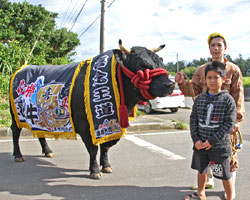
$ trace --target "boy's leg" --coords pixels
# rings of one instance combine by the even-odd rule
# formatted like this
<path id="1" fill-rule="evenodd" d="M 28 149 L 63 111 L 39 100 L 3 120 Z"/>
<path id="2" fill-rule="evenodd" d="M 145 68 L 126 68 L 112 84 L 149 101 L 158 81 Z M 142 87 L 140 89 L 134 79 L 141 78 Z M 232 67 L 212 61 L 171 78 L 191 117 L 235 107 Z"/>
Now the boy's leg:
<path id="1" fill-rule="evenodd" d="M 187 196 L 186 196 L 184 200 L 197 199 L 206 200 L 205 189 L 207 178 L 207 173 L 203 174 L 202 174 L 198 171 L 197 177 L 198 189 L 197 194 L 196 192 Z"/>
<path id="2" fill-rule="evenodd" d="M 207 174 L 201 174 L 199 171 L 198 174 L 198 181 L 197 179 L 198 185 L 198 190 L 197 192 L 201 199 L 206 199 L 205 190 L 207 179 Z"/>
<path id="3" fill-rule="evenodd" d="M 211 166 L 209 165 L 207 173 L 207 179 L 205 187 L 205 189 L 213 189 L 214 187 L 214 179 L 212 171 Z M 192 186 L 191 189 L 196 190 L 198 190 L 198 185 L 194 185 L 196 186 Z"/>
<path id="4" fill-rule="evenodd" d="M 226 194 L 226 199 L 228 200 L 232 200 L 232 196 L 233 188 L 232 178 L 228 179 L 230 180 L 222 180 L 223 184 Z"/>
<path id="5" fill-rule="evenodd" d="M 213 157 L 212 155 L 210 159 L 214 161 L 210 162 L 214 177 L 222 180 L 225 191 L 225 198 L 228 200 L 232 200 L 233 198 L 232 193 L 233 195 L 233 181 L 232 174 L 230 171 L 230 158 L 228 157 Z"/>

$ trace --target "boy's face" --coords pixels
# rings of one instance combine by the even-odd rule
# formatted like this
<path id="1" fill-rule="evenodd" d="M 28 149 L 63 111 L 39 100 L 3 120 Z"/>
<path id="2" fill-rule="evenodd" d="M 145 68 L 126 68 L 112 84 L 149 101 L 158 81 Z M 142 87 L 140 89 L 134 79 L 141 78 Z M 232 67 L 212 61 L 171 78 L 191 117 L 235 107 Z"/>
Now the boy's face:
<path id="1" fill-rule="evenodd" d="M 213 71 L 209 71 L 207 72 L 206 81 L 207 86 L 209 89 L 210 93 L 215 94 L 221 91 L 221 87 L 224 82 L 226 77 L 222 78 L 218 72 Z"/>

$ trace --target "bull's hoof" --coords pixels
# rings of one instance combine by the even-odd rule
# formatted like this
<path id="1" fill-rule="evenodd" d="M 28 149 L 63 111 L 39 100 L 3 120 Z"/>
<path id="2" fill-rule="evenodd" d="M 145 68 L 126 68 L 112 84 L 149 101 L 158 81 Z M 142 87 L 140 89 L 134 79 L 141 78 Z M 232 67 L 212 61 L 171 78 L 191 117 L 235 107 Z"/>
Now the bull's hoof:
<path id="1" fill-rule="evenodd" d="M 110 167 L 105 167 L 107 168 L 102 168 L 102 172 L 105 173 L 112 173 L 112 168 Z"/>
<path id="2" fill-rule="evenodd" d="M 45 157 L 52 158 L 55 156 L 53 153 L 45 153 Z"/>
<path id="3" fill-rule="evenodd" d="M 24 162 L 24 158 L 22 157 L 16 157 L 15 160 L 15 162 Z"/>
<path id="4" fill-rule="evenodd" d="M 94 173 L 90 174 L 91 179 L 97 179 L 95 180 L 101 179 L 102 176 L 103 178 L 103 174 L 100 172 L 98 173 Z"/>

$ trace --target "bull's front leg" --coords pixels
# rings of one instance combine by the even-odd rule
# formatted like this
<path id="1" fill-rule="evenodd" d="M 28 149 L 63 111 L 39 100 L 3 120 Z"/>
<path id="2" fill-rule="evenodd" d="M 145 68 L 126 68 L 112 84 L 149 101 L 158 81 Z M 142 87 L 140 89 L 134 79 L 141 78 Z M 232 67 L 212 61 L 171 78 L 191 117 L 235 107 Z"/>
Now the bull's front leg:
<path id="1" fill-rule="evenodd" d="M 112 173 L 112 168 L 110 162 L 109 164 L 108 156 L 108 152 L 110 148 L 111 147 L 116 144 L 119 140 L 112 140 L 114 141 L 107 142 L 100 145 L 101 149 L 100 160 L 100 164 L 102 167 L 102 172 L 107 173 Z"/>
<path id="2" fill-rule="evenodd" d="M 108 151 L 110 147 L 105 146 L 102 144 L 100 145 L 101 149 L 100 160 L 100 164 L 102 168 L 102 172 L 105 173 L 112 173 L 112 168 L 108 160 Z"/>
<path id="3" fill-rule="evenodd" d="M 101 170 L 100 172 L 100 167 L 98 163 L 96 157 L 97 159 L 98 146 L 93 145 L 91 137 L 89 131 L 85 130 L 85 132 L 81 132 L 80 134 L 81 138 L 85 145 L 89 154 L 90 158 L 90 163 L 89 167 L 90 173 L 90 177 L 93 179 L 101 179 L 102 175 Z M 82 130 L 84 130 L 84 127 L 82 127 Z"/>
<path id="4" fill-rule="evenodd" d="M 101 170 L 100 172 L 100 167 L 97 161 L 96 156 L 97 158 L 98 146 L 93 145 L 92 148 L 89 149 L 87 146 L 87 150 L 88 150 L 90 157 L 90 166 L 89 164 L 90 175 L 92 179 L 101 179 L 102 175 Z"/>

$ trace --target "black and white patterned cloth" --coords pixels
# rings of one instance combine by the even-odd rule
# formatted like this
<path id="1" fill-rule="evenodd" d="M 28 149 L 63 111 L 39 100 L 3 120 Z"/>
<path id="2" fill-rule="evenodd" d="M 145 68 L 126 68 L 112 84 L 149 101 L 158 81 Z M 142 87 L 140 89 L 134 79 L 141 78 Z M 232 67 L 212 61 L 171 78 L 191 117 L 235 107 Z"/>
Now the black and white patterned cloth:
<path id="1" fill-rule="evenodd" d="M 226 91 L 224 90 L 212 96 L 207 91 L 198 96 L 195 101 L 192 110 L 190 117 L 190 124 L 191 136 L 194 143 L 200 140 L 204 143 L 207 139 L 212 146 L 212 148 L 207 151 L 213 154 L 218 154 L 218 153 L 222 156 L 227 156 L 231 154 L 230 139 L 229 140 L 230 133 L 233 129 L 236 122 L 236 107 L 235 102 L 231 95 Z M 196 150 L 195 146 L 193 150 Z M 200 151 L 206 151 L 205 149 Z"/>

